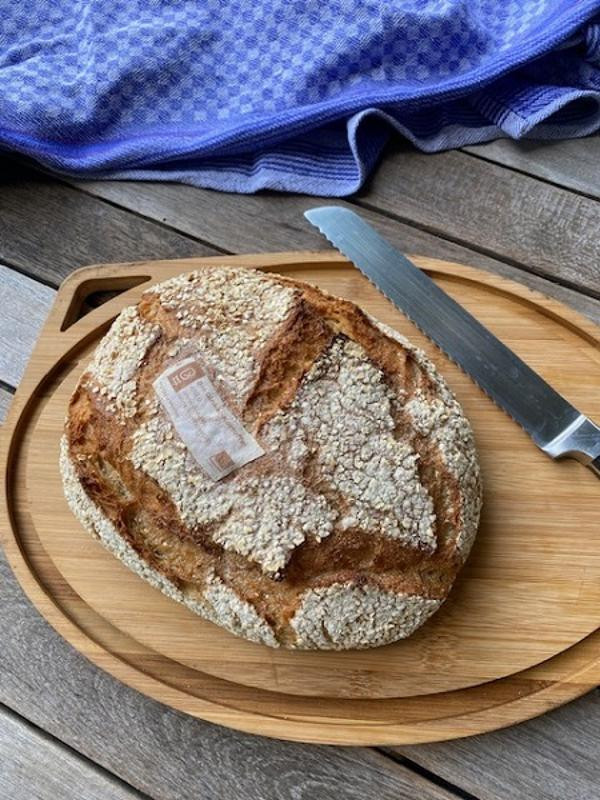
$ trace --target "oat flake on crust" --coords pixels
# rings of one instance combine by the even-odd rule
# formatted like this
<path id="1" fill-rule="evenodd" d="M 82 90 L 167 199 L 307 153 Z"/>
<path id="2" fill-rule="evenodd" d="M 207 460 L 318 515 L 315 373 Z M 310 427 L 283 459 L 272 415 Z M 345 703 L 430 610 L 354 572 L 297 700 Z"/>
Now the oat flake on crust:
<path id="1" fill-rule="evenodd" d="M 418 469 L 419 457 L 409 444 L 393 438 L 394 421 L 391 414 L 392 391 L 385 384 L 382 373 L 367 357 L 361 346 L 347 339 L 336 339 L 332 346 L 314 365 L 303 381 L 292 405 L 273 419 L 263 432 L 268 447 L 279 448 L 288 443 L 288 465 L 301 474 L 310 455 L 315 458 L 325 482 L 345 499 L 346 511 L 339 524 L 343 528 L 356 527 L 402 541 L 411 546 L 434 550 L 436 543 L 433 528 L 435 517 L 430 496 L 421 482 Z"/>

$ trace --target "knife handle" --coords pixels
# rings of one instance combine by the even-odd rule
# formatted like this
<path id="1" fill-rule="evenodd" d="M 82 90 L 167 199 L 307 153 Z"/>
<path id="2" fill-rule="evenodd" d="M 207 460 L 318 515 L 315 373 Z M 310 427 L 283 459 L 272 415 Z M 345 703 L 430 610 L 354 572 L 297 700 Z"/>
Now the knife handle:
<path id="1" fill-rule="evenodd" d="M 554 459 L 569 457 L 577 460 L 586 465 L 600 477 L 600 427 L 583 415 L 579 415 L 576 419 L 563 430 L 560 435 L 541 448 Z"/>

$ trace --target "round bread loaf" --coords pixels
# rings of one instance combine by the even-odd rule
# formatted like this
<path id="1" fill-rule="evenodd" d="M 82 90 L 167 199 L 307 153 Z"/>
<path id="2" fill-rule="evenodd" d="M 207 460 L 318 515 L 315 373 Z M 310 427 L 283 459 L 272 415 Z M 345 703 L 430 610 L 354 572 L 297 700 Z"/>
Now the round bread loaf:
<path id="1" fill-rule="evenodd" d="M 99 345 L 70 402 L 61 449 L 61 469 L 67 501 L 80 522 L 133 571 L 194 612 L 238 635 L 270 646 L 309 649 L 349 649 L 379 646 L 410 635 L 442 604 L 470 550 L 477 528 L 481 503 L 479 469 L 472 431 L 457 401 L 429 360 L 403 337 L 366 315 L 354 304 L 287 278 L 244 268 L 208 267 L 161 283 L 146 291 L 140 303 L 122 311 Z M 265 453 L 216 481 L 202 468 L 179 435 L 154 388 L 155 379 L 190 354 L 200 360 L 221 399 Z"/>

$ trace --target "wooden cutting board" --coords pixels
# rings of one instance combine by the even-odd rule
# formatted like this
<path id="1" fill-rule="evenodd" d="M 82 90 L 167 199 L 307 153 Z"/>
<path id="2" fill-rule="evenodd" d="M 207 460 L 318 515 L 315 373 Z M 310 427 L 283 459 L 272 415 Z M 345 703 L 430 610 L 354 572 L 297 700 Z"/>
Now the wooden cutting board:
<path id="1" fill-rule="evenodd" d="M 88 267 L 73 274 L 62 286 L 18 392 L 3 434 L 2 459 L 6 466 L 3 537 L 8 557 L 24 588 L 49 621 L 81 652 L 122 680 L 153 697 L 202 718 L 255 732 L 299 740 L 351 744 L 407 743 L 468 735 L 525 719 L 586 691 L 600 681 L 600 481 L 589 471 L 574 462 L 554 463 L 538 451 L 524 434 L 344 259 L 332 254 L 290 253 Z M 351 299 L 422 346 L 445 375 L 473 423 L 482 464 L 485 498 L 483 520 L 473 553 L 445 606 L 409 640 L 373 650 L 336 653 L 278 651 L 238 639 L 172 602 L 131 573 L 81 529 L 64 502 L 57 462 L 58 444 L 68 398 L 96 343 L 120 309 L 136 300 L 150 284 L 187 270 L 225 263 L 257 267 L 294 276 Z M 458 265 L 417 257 L 416 262 L 585 413 L 600 419 L 600 358 L 598 328 L 568 309 L 507 280 Z M 87 299 L 99 290 L 124 292 L 79 319 Z"/>

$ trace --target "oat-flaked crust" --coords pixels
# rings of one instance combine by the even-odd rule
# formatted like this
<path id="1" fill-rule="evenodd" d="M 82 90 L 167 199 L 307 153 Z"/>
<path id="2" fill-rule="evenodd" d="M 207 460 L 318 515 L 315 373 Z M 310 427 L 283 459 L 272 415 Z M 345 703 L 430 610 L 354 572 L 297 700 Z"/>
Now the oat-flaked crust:
<path id="1" fill-rule="evenodd" d="M 479 471 L 471 429 L 453 395 L 427 358 L 400 335 L 365 315 L 355 305 L 289 279 L 245 269 L 214 267 L 174 278 L 147 291 L 138 306 L 124 310 L 104 338 L 71 399 L 61 451 L 61 469 L 67 501 L 84 526 L 129 567 L 172 598 L 233 633 L 264 644 L 299 648 L 344 649 L 381 645 L 411 634 L 441 605 L 470 550 L 477 528 L 481 503 Z M 156 399 L 151 383 L 167 367 L 193 352 L 200 356 L 224 399 L 268 453 L 215 484 L 192 458 Z"/>

